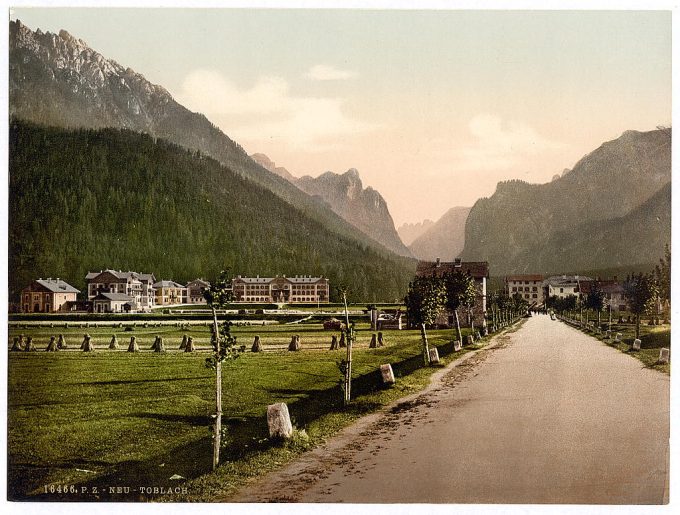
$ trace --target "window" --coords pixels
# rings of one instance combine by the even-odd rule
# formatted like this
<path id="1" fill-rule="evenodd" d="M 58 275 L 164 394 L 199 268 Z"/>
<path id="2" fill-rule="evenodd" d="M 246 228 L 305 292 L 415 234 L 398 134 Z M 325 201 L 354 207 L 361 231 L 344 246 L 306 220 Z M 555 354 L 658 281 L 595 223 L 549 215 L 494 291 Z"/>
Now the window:
<path id="1" fill-rule="evenodd" d="M 534 292 L 537 292 L 538 290 L 536 286 L 534 286 L 533 289 Z"/>
<path id="2" fill-rule="evenodd" d="M 537 298 L 537 294 L 535 293 L 532 295 L 535 300 Z"/>
<path id="3" fill-rule="evenodd" d="M 564 289 L 562 288 L 560 288 L 560 293 L 564 293 Z"/>
<path id="4" fill-rule="evenodd" d="M 514 292 L 518 291 L 517 290 L 517 287 L 513 287 L 512 290 Z"/>

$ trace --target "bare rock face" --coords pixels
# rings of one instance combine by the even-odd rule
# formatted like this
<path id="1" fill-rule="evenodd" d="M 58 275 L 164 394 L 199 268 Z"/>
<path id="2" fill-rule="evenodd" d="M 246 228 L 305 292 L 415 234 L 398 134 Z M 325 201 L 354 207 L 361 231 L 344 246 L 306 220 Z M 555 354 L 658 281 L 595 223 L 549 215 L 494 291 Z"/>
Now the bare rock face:
<path id="1" fill-rule="evenodd" d="M 326 202 L 333 211 L 363 232 L 397 254 L 411 257 L 411 253 L 401 240 L 396 230 L 386 202 L 379 192 L 370 187 L 364 189 L 359 173 L 356 169 L 351 169 L 343 174 L 338 174 L 328 171 L 315 178 L 308 176 L 301 177 L 295 181 L 295 185 L 308 194 L 319 198 Z"/>
<path id="2" fill-rule="evenodd" d="M 288 409 L 286 403 L 278 403 L 267 406 L 267 420 L 270 438 L 275 439 L 287 439 L 291 437 L 293 433 L 293 429 Z"/>
<path id="3" fill-rule="evenodd" d="M 391 364 L 384 364 L 380 365 L 380 369 L 382 380 L 384 385 L 390 385 L 395 383 L 395 379 Z"/>

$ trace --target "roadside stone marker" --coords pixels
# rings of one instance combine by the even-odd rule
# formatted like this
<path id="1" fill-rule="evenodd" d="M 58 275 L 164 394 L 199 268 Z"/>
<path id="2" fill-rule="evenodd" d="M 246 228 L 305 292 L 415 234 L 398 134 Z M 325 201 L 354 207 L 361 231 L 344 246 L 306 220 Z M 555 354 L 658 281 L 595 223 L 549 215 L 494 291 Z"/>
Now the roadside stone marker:
<path id="1" fill-rule="evenodd" d="M 288 409 L 286 403 L 278 403 L 267 406 L 267 420 L 270 438 L 279 439 L 287 439 L 291 437 L 293 433 L 293 430 Z"/>
<path id="2" fill-rule="evenodd" d="M 383 384 L 395 384 L 395 379 L 391 364 L 384 364 L 379 366 L 380 368 Z"/>
<path id="3" fill-rule="evenodd" d="M 440 360 L 437 347 L 433 347 L 429 349 L 429 356 L 430 364 L 437 364 L 441 361 Z"/>
<path id="4" fill-rule="evenodd" d="M 454 343 L 454 352 L 460 351 L 462 349 L 462 345 L 460 341 L 461 340 L 455 340 Z"/>
<path id="5" fill-rule="evenodd" d="M 611 330 L 607 330 L 605 333 L 605 338 L 607 339 L 611 339 L 612 330 L 611 332 Z"/>
<path id="6" fill-rule="evenodd" d="M 661 350 L 660 348 L 660 353 L 658 361 L 659 364 L 668 364 L 670 360 L 670 350 L 667 348 L 662 348 Z"/>
<path id="7" fill-rule="evenodd" d="M 466 338 L 466 345 L 472 345 L 474 342 L 474 337 L 472 335 L 468 335 Z"/>
<path id="8" fill-rule="evenodd" d="M 622 337 L 622 333 L 616 333 L 616 337 L 615 337 L 614 341 L 619 342 L 620 342 Z"/>
<path id="9" fill-rule="evenodd" d="M 640 351 L 641 347 L 641 340 L 639 339 L 635 339 L 632 346 L 631 350 L 634 351 Z"/>

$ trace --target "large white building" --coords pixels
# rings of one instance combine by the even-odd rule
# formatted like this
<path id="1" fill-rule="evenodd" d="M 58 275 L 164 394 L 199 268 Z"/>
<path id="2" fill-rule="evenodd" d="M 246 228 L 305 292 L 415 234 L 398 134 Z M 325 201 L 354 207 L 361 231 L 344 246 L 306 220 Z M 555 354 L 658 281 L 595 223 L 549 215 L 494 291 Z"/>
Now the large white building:
<path id="1" fill-rule="evenodd" d="M 586 281 L 592 281 L 592 278 L 584 276 L 575 275 L 571 276 L 567 275 L 562 275 L 560 276 L 552 276 L 545 280 L 544 287 L 547 298 L 554 297 L 561 298 L 565 298 L 572 295 L 578 297 L 580 292 L 579 283 Z"/>
<path id="2" fill-rule="evenodd" d="M 543 276 L 538 274 L 521 274 L 519 275 L 511 275 L 505 277 L 505 291 L 508 296 L 512 297 L 518 294 L 531 305 L 541 305 L 545 302 L 543 284 Z"/>
<path id="3" fill-rule="evenodd" d="M 154 299 L 155 291 L 153 287 L 155 280 L 154 274 L 146 274 L 129 271 L 125 272 L 108 269 L 97 272 L 89 272 L 86 276 L 88 301 L 92 301 L 102 294 L 116 294 L 115 301 L 105 296 L 99 298 L 99 310 L 104 311 L 114 311 L 118 303 L 127 304 L 126 311 L 149 311 L 155 304 Z M 124 299 L 120 294 L 129 298 Z"/>
<path id="4" fill-rule="evenodd" d="M 256 303 L 260 302 L 273 303 L 328 303 L 330 289 L 328 279 L 323 277 L 301 276 L 288 277 L 284 276 L 268 277 L 246 277 L 238 276 L 232 280 L 233 293 L 236 302 L 251 302 Z"/>

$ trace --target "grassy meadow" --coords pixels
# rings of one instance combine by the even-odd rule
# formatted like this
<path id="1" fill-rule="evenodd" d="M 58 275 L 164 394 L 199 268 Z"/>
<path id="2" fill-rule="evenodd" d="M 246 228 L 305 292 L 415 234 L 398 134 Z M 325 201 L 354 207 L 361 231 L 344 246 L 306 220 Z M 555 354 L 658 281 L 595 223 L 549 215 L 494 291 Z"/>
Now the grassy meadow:
<path id="1" fill-rule="evenodd" d="M 140 487 L 184 488 L 177 498 L 184 500 L 206 500 L 229 494 L 250 477 L 271 470 L 327 438 L 362 415 L 425 386 L 434 368 L 422 368 L 419 331 L 384 331 L 386 346 L 369 350 L 370 332 L 367 324 L 360 324 L 353 355 L 353 403 L 343 408 L 338 362 L 345 357 L 346 350 L 329 351 L 332 332 L 314 324 L 232 327 L 239 345 L 246 345 L 248 352 L 223 368 L 223 433 L 222 466 L 211 473 L 211 415 L 214 411 L 214 373 L 203 365 L 209 351 L 210 328 L 198 325 L 184 330 L 174 326 L 122 328 L 11 327 L 9 347 L 15 335 L 32 336 L 37 352 L 9 352 L 8 453 L 8 486 L 10 499 L 91 500 L 99 499 L 127 501 L 160 497 L 140 492 Z M 285 446 L 269 441 L 265 407 L 276 402 L 286 402 L 299 435 Z M 439 347 L 443 365 L 471 349 L 453 354 L 451 330 L 429 331 L 430 343 Z M 398 382 L 391 388 L 381 387 L 379 365 L 391 362 Z M 57 352 L 44 352 L 51 335 L 65 334 L 68 349 Z M 178 350 L 183 334 L 192 335 L 199 351 L 187 354 Z M 85 330 L 91 335 L 96 351 L 88 353 L 79 350 Z M 163 337 L 167 353 L 155 353 L 149 350 L 157 334 Z M 294 353 L 286 350 L 292 334 L 300 335 L 302 350 Z M 255 334 L 260 335 L 265 352 L 249 353 Z M 142 352 L 126 353 L 131 335 L 135 336 Z M 107 349 L 114 330 L 117 334 L 120 350 Z M 129 487 L 129 494 L 110 493 L 110 488 Z"/>

